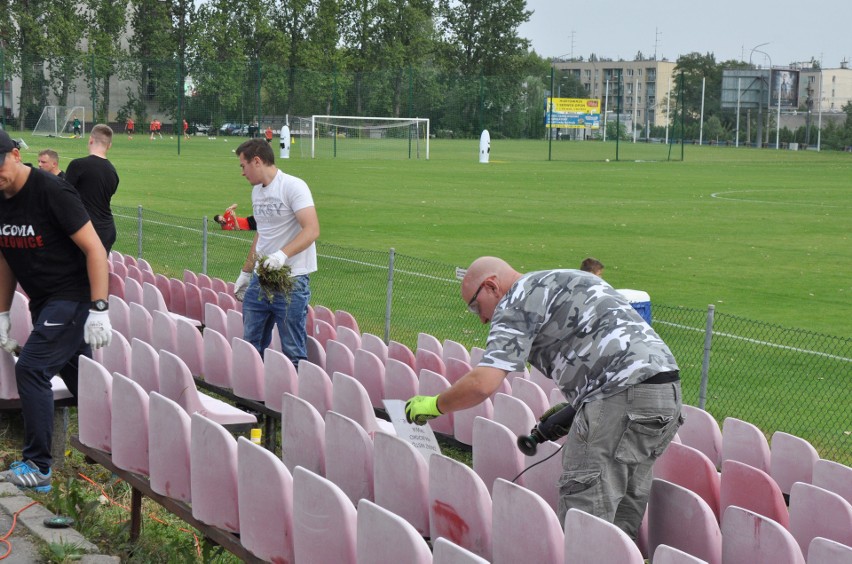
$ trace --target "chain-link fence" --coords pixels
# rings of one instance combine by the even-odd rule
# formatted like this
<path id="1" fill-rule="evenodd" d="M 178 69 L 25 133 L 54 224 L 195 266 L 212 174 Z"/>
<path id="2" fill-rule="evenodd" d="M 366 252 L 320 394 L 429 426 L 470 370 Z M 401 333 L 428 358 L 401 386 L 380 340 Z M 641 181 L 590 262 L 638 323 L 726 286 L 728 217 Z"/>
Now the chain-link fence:
<path id="1" fill-rule="evenodd" d="M 681 368 L 685 402 L 703 406 L 721 421 L 727 416 L 748 420 L 768 433 L 783 431 L 808 439 L 824 457 L 852 464 L 852 339 L 777 326 L 708 310 L 673 307 L 654 303 L 653 326 L 671 348 Z M 312 278 L 312 303 L 349 311 L 358 319 L 361 330 L 414 347 L 419 331 L 472 346 L 484 346 L 487 328 L 461 304 L 456 266 L 396 254 L 318 243 L 319 270 Z M 179 278 L 185 268 L 230 280 L 236 277 L 248 251 L 253 232 L 220 230 L 218 225 L 205 219 L 191 219 L 118 206 L 113 209 L 120 235 L 115 250 L 146 258 L 158 272 Z"/>

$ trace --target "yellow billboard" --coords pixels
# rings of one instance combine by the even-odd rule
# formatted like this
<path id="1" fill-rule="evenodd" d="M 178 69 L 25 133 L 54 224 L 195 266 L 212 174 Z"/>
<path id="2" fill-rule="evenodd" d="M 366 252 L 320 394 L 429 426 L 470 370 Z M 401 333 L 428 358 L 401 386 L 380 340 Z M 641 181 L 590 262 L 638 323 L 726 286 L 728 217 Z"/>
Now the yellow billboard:
<path id="1" fill-rule="evenodd" d="M 545 107 L 545 124 L 547 128 L 585 128 L 598 129 L 600 125 L 600 113 L 601 103 L 600 99 L 568 98 L 553 98 L 547 97 Z"/>

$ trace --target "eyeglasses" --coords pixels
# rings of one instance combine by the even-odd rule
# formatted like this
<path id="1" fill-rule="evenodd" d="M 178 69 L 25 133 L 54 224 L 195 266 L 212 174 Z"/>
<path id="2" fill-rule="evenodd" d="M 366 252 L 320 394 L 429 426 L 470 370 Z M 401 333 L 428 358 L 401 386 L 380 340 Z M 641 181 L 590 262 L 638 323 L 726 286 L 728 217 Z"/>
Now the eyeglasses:
<path id="1" fill-rule="evenodd" d="M 480 316 L 480 310 L 479 305 L 476 301 L 480 292 L 484 288 L 485 282 L 484 280 L 467 304 L 468 310 L 475 315 Z"/>

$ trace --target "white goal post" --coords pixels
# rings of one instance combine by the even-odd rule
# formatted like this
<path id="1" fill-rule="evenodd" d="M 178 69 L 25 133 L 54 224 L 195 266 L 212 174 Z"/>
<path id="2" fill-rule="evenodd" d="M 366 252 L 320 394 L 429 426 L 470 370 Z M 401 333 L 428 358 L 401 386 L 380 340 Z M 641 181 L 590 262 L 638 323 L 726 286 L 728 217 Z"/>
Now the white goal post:
<path id="1" fill-rule="evenodd" d="M 32 134 L 36 136 L 59 137 L 65 137 L 69 138 L 74 137 L 75 133 L 74 128 L 74 121 L 77 117 L 80 121 L 80 131 L 81 137 L 85 132 L 85 109 L 81 106 L 45 106 Z"/>
<path id="2" fill-rule="evenodd" d="M 345 158 L 388 159 L 429 159 L 430 123 L 429 118 L 408 118 L 313 115 L 311 119 L 311 158 L 327 156 Z"/>

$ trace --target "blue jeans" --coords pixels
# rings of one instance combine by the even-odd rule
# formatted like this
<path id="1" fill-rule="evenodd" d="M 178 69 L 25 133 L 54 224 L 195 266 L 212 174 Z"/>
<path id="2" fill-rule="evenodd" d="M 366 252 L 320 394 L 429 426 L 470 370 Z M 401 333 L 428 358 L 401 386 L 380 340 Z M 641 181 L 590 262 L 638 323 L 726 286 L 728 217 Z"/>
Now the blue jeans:
<path id="1" fill-rule="evenodd" d="M 15 367 L 16 381 L 20 398 L 25 430 L 25 438 L 21 458 L 34 462 L 44 473 L 52 464 L 51 450 L 54 406 L 50 380 L 58 373 L 76 398 L 78 387 L 78 358 L 82 354 L 91 358 L 91 347 L 84 342 L 84 325 L 89 314 L 90 303 L 61 300 L 47 302 L 41 310 L 33 313 L 34 328 L 21 352 Z"/>
<path id="2" fill-rule="evenodd" d="M 256 273 L 252 278 L 244 296 L 243 305 L 244 340 L 250 343 L 258 350 L 262 357 L 265 350 L 271 342 L 273 325 L 277 325 L 281 341 L 282 351 L 298 369 L 299 360 L 307 359 L 306 344 L 306 329 L 307 307 L 311 296 L 309 275 L 301 275 L 293 277 L 294 288 L 289 295 L 282 293 L 274 293 L 271 300 L 260 286 Z"/>

